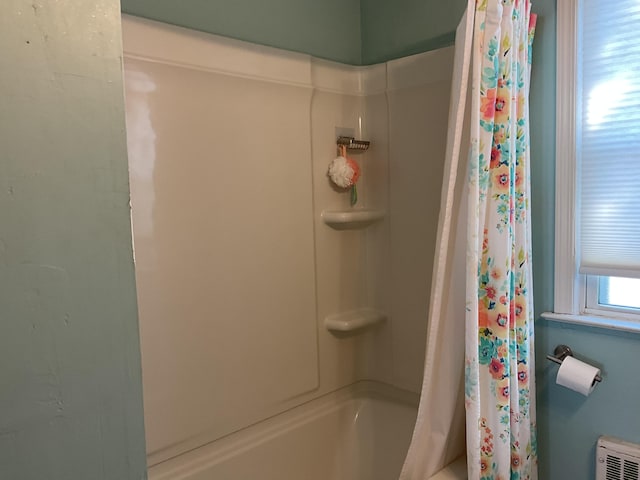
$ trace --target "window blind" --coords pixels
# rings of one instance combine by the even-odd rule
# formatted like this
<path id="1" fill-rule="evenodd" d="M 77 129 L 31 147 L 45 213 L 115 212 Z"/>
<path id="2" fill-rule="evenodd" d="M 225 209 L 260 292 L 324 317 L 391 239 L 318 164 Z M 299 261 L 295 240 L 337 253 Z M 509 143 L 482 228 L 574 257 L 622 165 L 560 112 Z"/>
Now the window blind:
<path id="1" fill-rule="evenodd" d="M 613 2 L 598 0 L 582 0 L 582 21 L 579 36 L 578 76 L 581 108 L 577 123 L 578 129 L 577 146 L 580 169 L 580 230 L 580 273 L 613 276 L 640 277 L 640 0 L 617 0 Z"/>

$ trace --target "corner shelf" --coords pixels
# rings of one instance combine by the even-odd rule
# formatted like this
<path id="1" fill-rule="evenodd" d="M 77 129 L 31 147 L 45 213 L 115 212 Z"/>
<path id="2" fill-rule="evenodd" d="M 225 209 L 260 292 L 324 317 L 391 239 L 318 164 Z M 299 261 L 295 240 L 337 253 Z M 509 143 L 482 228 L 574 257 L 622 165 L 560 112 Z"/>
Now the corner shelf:
<path id="1" fill-rule="evenodd" d="M 381 221 L 387 213 L 383 210 L 379 210 L 361 209 L 359 210 L 352 210 L 334 211 L 326 210 L 322 212 L 321 216 L 325 224 L 337 230 L 356 229 L 360 229 L 365 228 L 372 224 Z"/>
<path id="2" fill-rule="evenodd" d="M 324 321 L 325 326 L 330 332 L 343 333 L 353 332 L 366 329 L 386 321 L 387 317 L 385 313 L 367 308 L 365 308 L 328 316 Z"/>

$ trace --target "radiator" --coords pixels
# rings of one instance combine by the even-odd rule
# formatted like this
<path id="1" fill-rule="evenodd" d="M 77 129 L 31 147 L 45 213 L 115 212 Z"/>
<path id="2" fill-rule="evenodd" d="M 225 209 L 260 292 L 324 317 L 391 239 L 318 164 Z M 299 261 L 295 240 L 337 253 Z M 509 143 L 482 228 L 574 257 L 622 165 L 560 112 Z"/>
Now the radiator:
<path id="1" fill-rule="evenodd" d="M 598 439 L 596 454 L 596 476 L 595 480 L 640 480 L 640 445 L 627 442 L 612 437 L 602 436 Z"/>

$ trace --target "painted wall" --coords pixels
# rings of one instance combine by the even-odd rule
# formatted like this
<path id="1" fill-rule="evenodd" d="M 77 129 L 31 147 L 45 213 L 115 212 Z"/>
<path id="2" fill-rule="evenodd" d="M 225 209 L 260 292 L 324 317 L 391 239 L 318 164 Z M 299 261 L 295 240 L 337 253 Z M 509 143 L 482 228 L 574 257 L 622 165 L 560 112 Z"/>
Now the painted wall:
<path id="1" fill-rule="evenodd" d="M 219 35 L 308 54 L 349 64 L 361 64 L 360 0 L 216 0 L 184 0 L 179 2 L 170 0 L 122 0 L 122 11 L 129 14 Z"/>
<path id="2" fill-rule="evenodd" d="M 539 444 L 540 454 L 540 478 L 555 480 L 570 478 L 594 479 L 595 463 L 595 445 L 598 437 L 603 434 L 617 436 L 629 441 L 640 442 L 640 416 L 637 409 L 640 404 L 640 386 L 638 382 L 637 365 L 640 358 L 640 335 L 616 333 L 610 330 L 564 325 L 539 319 L 536 325 Z M 536 315 L 553 309 L 553 296 L 555 144 L 555 94 L 556 0 L 535 0 L 533 10 L 540 14 L 534 46 L 531 102 L 532 134 L 533 247 Z M 543 357 L 561 343 L 569 344 L 579 356 L 603 369 L 604 380 L 588 399 L 554 384 L 557 368 Z"/>
<path id="3" fill-rule="evenodd" d="M 119 6 L 118 0 L 48 2 L 5 0 L 0 18 L 0 43 L 3 47 L 0 87 L 3 103 L 0 119 L 0 223 L 2 227 L 0 235 L 0 478 L 25 480 L 112 479 L 142 479 L 146 476 L 136 304 L 129 215 L 129 201 L 124 123 Z"/>
<path id="4" fill-rule="evenodd" d="M 434 0 L 397 0 L 392 2 L 387 0 L 361 0 L 362 50 L 362 64 L 371 64 L 435 49 L 453 44 L 455 37 L 455 29 L 466 7 L 467 0 L 450 0 L 445 2 Z"/>

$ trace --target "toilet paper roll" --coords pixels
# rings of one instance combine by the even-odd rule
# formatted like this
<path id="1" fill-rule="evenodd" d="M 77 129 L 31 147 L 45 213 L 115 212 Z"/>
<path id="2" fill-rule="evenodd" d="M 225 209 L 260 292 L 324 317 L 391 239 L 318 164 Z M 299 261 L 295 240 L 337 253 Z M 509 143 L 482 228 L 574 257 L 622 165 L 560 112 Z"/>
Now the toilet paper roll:
<path id="1" fill-rule="evenodd" d="M 569 356 L 567 356 L 563 361 L 559 368 L 556 380 L 557 384 L 565 387 L 587 396 L 594 390 L 596 383 L 595 377 L 600 375 L 600 369 Z"/>

